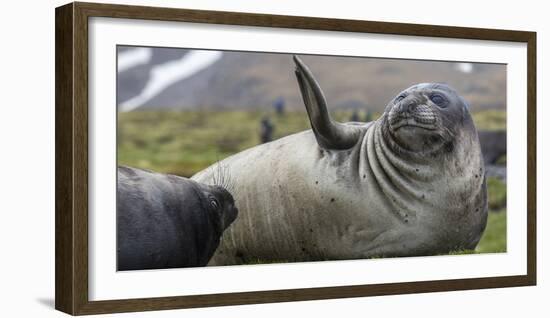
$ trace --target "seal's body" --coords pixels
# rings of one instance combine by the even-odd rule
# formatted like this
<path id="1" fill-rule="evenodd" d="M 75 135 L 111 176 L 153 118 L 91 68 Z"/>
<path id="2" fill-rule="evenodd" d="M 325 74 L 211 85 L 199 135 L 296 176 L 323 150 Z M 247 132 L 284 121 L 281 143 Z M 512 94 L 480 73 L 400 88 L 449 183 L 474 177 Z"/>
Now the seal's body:
<path id="1" fill-rule="evenodd" d="M 221 162 L 230 171 L 241 216 L 224 237 L 210 264 L 219 265 L 246 263 L 259 259 L 265 261 L 305 261 L 351 259 L 373 257 L 431 255 L 445 253 L 455 250 L 475 248 L 484 230 L 487 216 L 487 199 L 483 162 L 476 131 L 464 100 L 447 86 L 438 84 L 420 84 L 407 89 L 389 103 L 383 116 L 376 121 L 364 124 L 342 124 L 332 121 L 327 111 L 323 94 L 309 70 L 296 58 L 298 79 L 313 130 L 296 134 L 241 152 Z M 192 178 L 202 182 L 211 182 L 213 169 L 207 169 Z"/>
<path id="2" fill-rule="evenodd" d="M 121 166 L 118 170 L 117 203 L 117 270 L 133 270 L 203 266 L 207 264 L 219 244 L 222 233 L 235 219 L 238 213 L 231 194 L 222 187 L 205 185 L 185 178 Z"/>
<path id="3" fill-rule="evenodd" d="M 506 155 L 507 143 L 506 130 L 501 130 L 499 131 L 478 131 L 479 139 L 482 151 L 484 157 L 484 161 L 485 165 L 496 164 L 498 159 Z"/>

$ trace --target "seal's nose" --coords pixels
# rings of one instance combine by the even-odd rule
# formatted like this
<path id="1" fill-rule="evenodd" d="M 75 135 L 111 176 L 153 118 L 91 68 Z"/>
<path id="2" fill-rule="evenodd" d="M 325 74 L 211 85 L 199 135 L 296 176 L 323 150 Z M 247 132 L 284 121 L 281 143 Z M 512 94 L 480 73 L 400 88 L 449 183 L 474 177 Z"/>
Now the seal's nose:
<path id="1" fill-rule="evenodd" d="M 416 94 L 411 94 L 402 100 L 401 101 L 397 109 L 400 113 L 407 114 L 411 114 L 415 112 L 419 105 L 421 105 L 426 102 L 425 101 L 423 97 Z"/>
<path id="2" fill-rule="evenodd" d="M 409 100 L 403 107 L 404 109 L 402 110 L 410 113 L 414 111 L 416 111 L 415 110 L 417 106 L 417 102 L 414 100 Z"/>
<path id="3" fill-rule="evenodd" d="M 410 113 L 414 112 L 418 105 L 418 101 L 415 99 L 404 99 L 399 105 L 398 111 L 401 113 Z"/>

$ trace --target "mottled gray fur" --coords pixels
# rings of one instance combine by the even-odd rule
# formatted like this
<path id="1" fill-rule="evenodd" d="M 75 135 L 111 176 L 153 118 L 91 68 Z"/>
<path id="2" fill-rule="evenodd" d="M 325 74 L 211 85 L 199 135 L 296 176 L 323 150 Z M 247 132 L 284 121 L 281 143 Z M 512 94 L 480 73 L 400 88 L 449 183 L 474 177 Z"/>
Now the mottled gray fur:
<path id="1" fill-rule="evenodd" d="M 483 161 L 477 133 L 466 103 L 454 90 L 444 84 L 417 84 L 402 92 L 389 102 L 383 115 L 374 122 L 341 124 L 331 119 L 323 93 L 307 66 L 296 57 L 296 73 L 312 129 L 243 151 L 221 162 L 230 171 L 235 187 L 234 193 L 241 216 L 226 234 L 209 265 L 239 264 L 256 260 L 271 261 L 310 261 L 366 258 L 371 257 L 433 255 L 458 250 L 475 248 L 485 228 L 487 216 L 487 194 Z M 196 174 L 192 179 L 205 183 L 212 182 L 212 168 Z"/>

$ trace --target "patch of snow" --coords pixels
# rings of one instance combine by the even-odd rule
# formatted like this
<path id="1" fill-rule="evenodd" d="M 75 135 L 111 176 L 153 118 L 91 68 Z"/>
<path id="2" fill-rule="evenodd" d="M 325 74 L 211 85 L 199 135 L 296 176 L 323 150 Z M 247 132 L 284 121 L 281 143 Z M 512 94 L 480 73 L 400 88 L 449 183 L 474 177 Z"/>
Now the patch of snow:
<path id="1" fill-rule="evenodd" d="M 213 64 L 222 57 L 222 52 L 218 51 L 193 50 L 178 60 L 170 61 L 153 67 L 148 81 L 142 91 L 136 96 L 120 104 L 119 111 L 131 111 L 143 105 L 171 85 L 177 82 L 189 77 Z"/>
<path id="2" fill-rule="evenodd" d="M 130 49 L 122 52 L 118 54 L 117 67 L 117 72 L 123 72 L 128 70 L 139 65 L 147 64 L 151 60 L 153 52 L 151 48 L 133 48 L 135 49 Z"/>
<path id="3" fill-rule="evenodd" d="M 464 73 L 470 73 L 473 71 L 474 65 L 471 63 L 457 63 L 456 68 L 460 71 Z"/>

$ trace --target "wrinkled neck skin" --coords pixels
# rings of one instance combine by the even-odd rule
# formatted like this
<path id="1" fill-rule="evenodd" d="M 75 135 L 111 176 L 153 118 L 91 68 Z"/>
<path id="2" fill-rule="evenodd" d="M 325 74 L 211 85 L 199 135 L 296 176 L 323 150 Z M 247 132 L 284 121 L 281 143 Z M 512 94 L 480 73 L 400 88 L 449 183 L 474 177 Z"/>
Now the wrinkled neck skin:
<path id="1" fill-rule="evenodd" d="M 397 197 L 412 200 L 420 200 L 425 198 L 425 192 L 424 187 L 429 188 L 435 183 L 446 183 L 449 190 L 464 187 L 463 180 L 483 176 L 483 167 L 475 130 L 470 127 L 466 129 L 458 129 L 453 141 L 440 141 L 432 147 L 419 152 L 410 151 L 398 145 L 393 139 L 386 124 L 386 116 L 383 116 L 369 127 L 362 141 L 360 155 L 366 157 L 358 161 L 363 165 L 360 169 L 371 173 L 373 177 L 390 200 Z M 468 169 L 473 163 L 478 169 Z"/>
<path id="2" fill-rule="evenodd" d="M 453 249 L 474 248 L 479 239 L 478 224 L 483 223 L 478 221 L 485 209 L 484 168 L 476 132 L 471 119 L 468 114 L 459 125 L 467 126 L 456 130 L 453 141 L 435 143 L 433 147 L 417 152 L 408 151 L 394 142 L 386 124 L 386 115 L 369 125 L 362 140 L 358 154 L 359 170 L 359 177 L 367 181 L 367 192 L 370 196 L 375 195 L 384 202 L 386 213 L 393 215 L 398 224 L 406 228 L 415 228 L 425 233 L 433 233 L 435 237 L 428 235 L 422 239 L 444 242 L 435 248 L 445 252 Z M 427 251 L 433 252 L 434 247 L 429 247 L 429 243 L 418 243 L 425 246 Z M 415 240 L 418 235 L 414 234 L 415 238 L 403 236 L 407 239 Z M 413 253 L 422 254 L 422 247 Z M 378 254 L 385 255 L 384 250 L 380 250 Z M 472 218 L 472 213 L 479 213 L 479 219 L 475 214 Z"/>
<path id="3" fill-rule="evenodd" d="M 444 166 L 446 161 L 453 160 L 453 156 L 456 149 L 448 143 L 439 141 L 432 146 L 417 152 L 411 151 L 399 145 L 388 128 L 386 116 L 384 115 L 369 127 L 362 141 L 360 155 L 366 157 L 359 161 L 365 164 L 365 169 L 372 174 L 386 194 L 391 194 L 392 190 L 398 191 L 400 195 L 405 194 L 413 198 L 420 198 L 418 184 L 431 183 L 443 177 L 450 170 L 438 168 Z"/>

